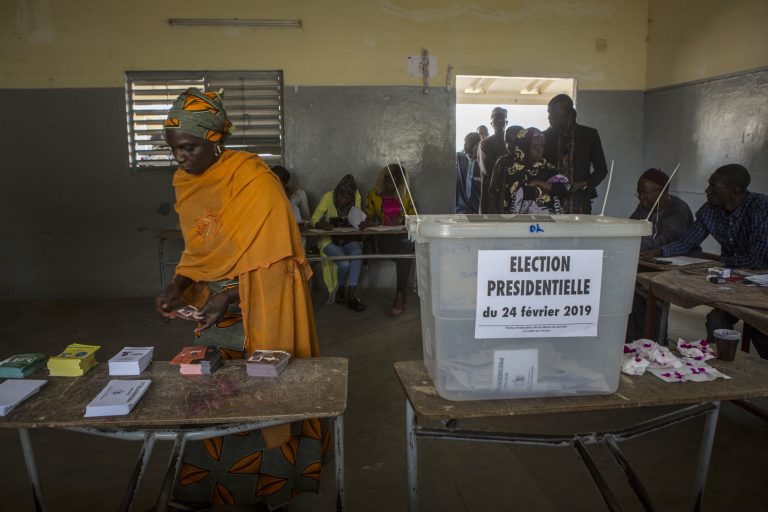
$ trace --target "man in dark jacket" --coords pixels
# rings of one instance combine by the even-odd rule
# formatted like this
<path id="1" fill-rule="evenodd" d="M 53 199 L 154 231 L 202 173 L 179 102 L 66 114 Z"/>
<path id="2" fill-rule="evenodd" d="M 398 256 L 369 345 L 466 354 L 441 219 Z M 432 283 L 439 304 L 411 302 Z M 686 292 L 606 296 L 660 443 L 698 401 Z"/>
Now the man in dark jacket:
<path id="1" fill-rule="evenodd" d="M 557 168 L 559 172 L 568 178 L 571 184 L 570 194 L 565 198 L 563 205 L 566 212 L 576 214 L 592 214 L 592 201 L 597 195 L 596 188 L 607 175 L 607 168 L 603 150 L 597 130 L 576 123 L 576 112 L 571 98 L 563 93 L 554 97 L 548 104 L 548 109 L 550 128 L 544 132 L 545 142 L 544 158 Z"/>
<path id="2" fill-rule="evenodd" d="M 492 110 L 491 117 L 491 123 L 494 133 L 481 141 L 478 148 L 478 158 L 482 178 L 481 185 L 481 204 L 483 204 L 482 198 L 487 192 L 492 172 L 497 159 L 507 152 L 504 136 L 507 123 L 507 110 L 501 107 L 496 107 Z"/>

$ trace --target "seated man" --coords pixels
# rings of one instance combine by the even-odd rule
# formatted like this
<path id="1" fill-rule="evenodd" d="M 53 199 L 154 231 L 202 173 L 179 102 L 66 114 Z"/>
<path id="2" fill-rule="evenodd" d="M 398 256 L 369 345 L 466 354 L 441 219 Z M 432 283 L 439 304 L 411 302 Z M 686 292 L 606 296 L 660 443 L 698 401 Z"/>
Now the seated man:
<path id="1" fill-rule="evenodd" d="M 694 222 L 694 218 L 690 208 L 682 199 L 669 194 L 669 190 L 664 188 L 669 179 L 666 173 L 658 169 L 652 168 L 647 170 L 640 176 L 637 186 L 638 205 L 634 212 L 630 215 L 630 219 L 648 219 L 653 225 L 652 235 L 641 238 L 641 252 L 655 249 L 680 240 Z M 691 248 L 691 253 L 701 253 L 699 245 Z M 664 191 L 659 200 L 659 195 L 663 189 Z"/>
<path id="2" fill-rule="evenodd" d="M 680 240 L 640 254 L 643 257 L 685 255 L 710 234 L 721 246 L 721 259 L 726 266 L 753 269 L 768 269 L 768 195 L 749 192 L 750 176 L 746 168 L 737 164 L 728 164 L 717 169 L 709 179 L 709 185 L 706 190 L 707 202 L 697 211 L 695 223 Z M 738 319 L 723 311 L 715 309 L 707 315 L 708 342 L 714 342 L 713 330 L 723 328 L 731 329 Z M 768 359 L 768 335 L 749 326 L 745 331 L 751 338 L 758 352 L 762 358 Z"/>
<path id="3" fill-rule="evenodd" d="M 641 251 L 647 251 L 680 240 L 695 220 L 690 208 L 681 198 L 670 195 L 666 185 L 669 180 L 667 174 L 658 169 L 652 168 L 645 171 L 640 177 L 637 184 L 637 196 L 640 202 L 634 212 L 630 215 L 630 219 L 641 220 L 649 219 L 653 226 L 652 234 L 641 238 Z M 646 336 L 645 325 L 645 291 L 636 286 L 632 311 L 629 320 L 626 339 L 629 342 Z M 657 302 L 656 323 L 652 337 L 662 344 L 666 345 L 667 331 L 668 304 Z M 687 254 L 691 256 L 699 256 L 702 252 L 698 245 Z"/>

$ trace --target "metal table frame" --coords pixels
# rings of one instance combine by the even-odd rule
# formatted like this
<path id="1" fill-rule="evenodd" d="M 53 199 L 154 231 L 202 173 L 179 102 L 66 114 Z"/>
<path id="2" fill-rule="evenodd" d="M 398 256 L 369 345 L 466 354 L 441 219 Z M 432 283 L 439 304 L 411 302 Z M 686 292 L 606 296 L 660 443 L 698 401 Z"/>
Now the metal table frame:
<path id="1" fill-rule="evenodd" d="M 120 505 L 120 511 L 132 511 L 146 469 L 157 441 L 172 441 L 173 447 L 155 508 L 157 512 L 166 511 L 180 468 L 188 441 L 196 441 L 279 425 L 281 421 L 258 422 L 185 429 L 180 430 L 166 429 L 109 429 L 85 427 L 65 428 L 64 430 L 103 437 L 131 441 L 141 441 L 142 445 Z M 334 459 L 336 474 L 336 510 L 340 512 L 345 509 L 344 460 L 344 435 L 343 416 L 336 416 L 334 420 Z M 41 483 L 38 475 L 36 461 L 28 428 L 19 428 L 19 434 L 28 476 L 34 496 L 35 510 L 41 512 L 46 510 Z"/>
<path id="2" fill-rule="evenodd" d="M 444 421 L 446 428 L 430 428 L 419 426 L 416 414 L 410 401 L 406 398 L 406 436 L 409 512 L 418 512 L 418 458 L 417 443 L 420 438 L 558 447 L 575 449 L 579 458 L 601 495 L 608 510 L 617 511 L 622 509 L 586 448 L 590 444 L 602 444 L 606 446 L 627 478 L 629 484 L 646 511 L 661 510 L 653 505 L 650 495 L 617 444 L 705 414 L 706 418 L 693 491 L 693 511 L 701 511 L 702 499 L 710 461 L 720 405 L 719 400 L 687 407 L 640 423 L 623 429 L 604 432 L 579 433 L 570 435 L 504 433 L 456 429 L 457 421 L 452 419 Z"/>

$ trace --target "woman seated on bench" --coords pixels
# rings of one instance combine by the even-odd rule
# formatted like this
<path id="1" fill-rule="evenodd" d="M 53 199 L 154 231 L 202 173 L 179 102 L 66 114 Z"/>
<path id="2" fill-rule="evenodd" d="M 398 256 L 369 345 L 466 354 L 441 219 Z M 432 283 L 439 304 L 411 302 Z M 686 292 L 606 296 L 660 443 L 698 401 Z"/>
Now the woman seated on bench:
<path id="1" fill-rule="evenodd" d="M 406 186 L 407 174 L 405 169 L 396 164 L 391 164 L 380 170 L 374 187 L 367 196 L 367 222 L 372 225 L 396 226 L 404 224 L 406 214 L 412 216 L 415 212 Z M 412 263 L 412 259 L 395 258 L 397 287 L 395 297 L 391 310 L 392 315 L 401 315 L 405 308 L 407 283 Z M 386 235 L 378 238 L 378 247 L 381 252 L 391 254 L 410 254 L 414 252 L 414 244 L 408 240 L 407 235 Z M 400 197 L 404 204 L 404 209 L 399 199 Z"/>
<path id="2" fill-rule="evenodd" d="M 356 183 L 352 174 L 346 174 L 333 190 L 324 194 L 317 206 L 311 218 L 311 224 L 315 227 L 331 231 L 334 227 L 350 227 L 347 218 L 352 207 L 361 208 L 361 196 L 357 189 Z M 329 303 L 334 301 L 339 304 L 347 304 L 352 311 L 360 312 L 364 310 L 365 306 L 355 295 L 361 268 L 361 259 L 357 258 L 351 260 L 323 261 L 322 265 L 324 281 L 329 292 Z M 317 244 L 323 256 L 359 256 L 363 253 L 361 242 L 353 238 L 343 236 L 329 237 L 322 237 Z"/>

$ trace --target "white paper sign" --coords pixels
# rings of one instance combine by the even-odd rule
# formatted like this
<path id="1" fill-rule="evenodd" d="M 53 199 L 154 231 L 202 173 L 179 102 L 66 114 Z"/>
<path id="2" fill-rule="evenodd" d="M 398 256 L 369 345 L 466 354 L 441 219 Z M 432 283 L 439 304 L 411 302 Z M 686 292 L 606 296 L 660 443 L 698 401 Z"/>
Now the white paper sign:
<path id="1" fill-rule="evenodd" d="M 597 335 L 602 273 L 603 250 L 480 250 L 478 256 L 475 338 L 589 337 Z"/>

